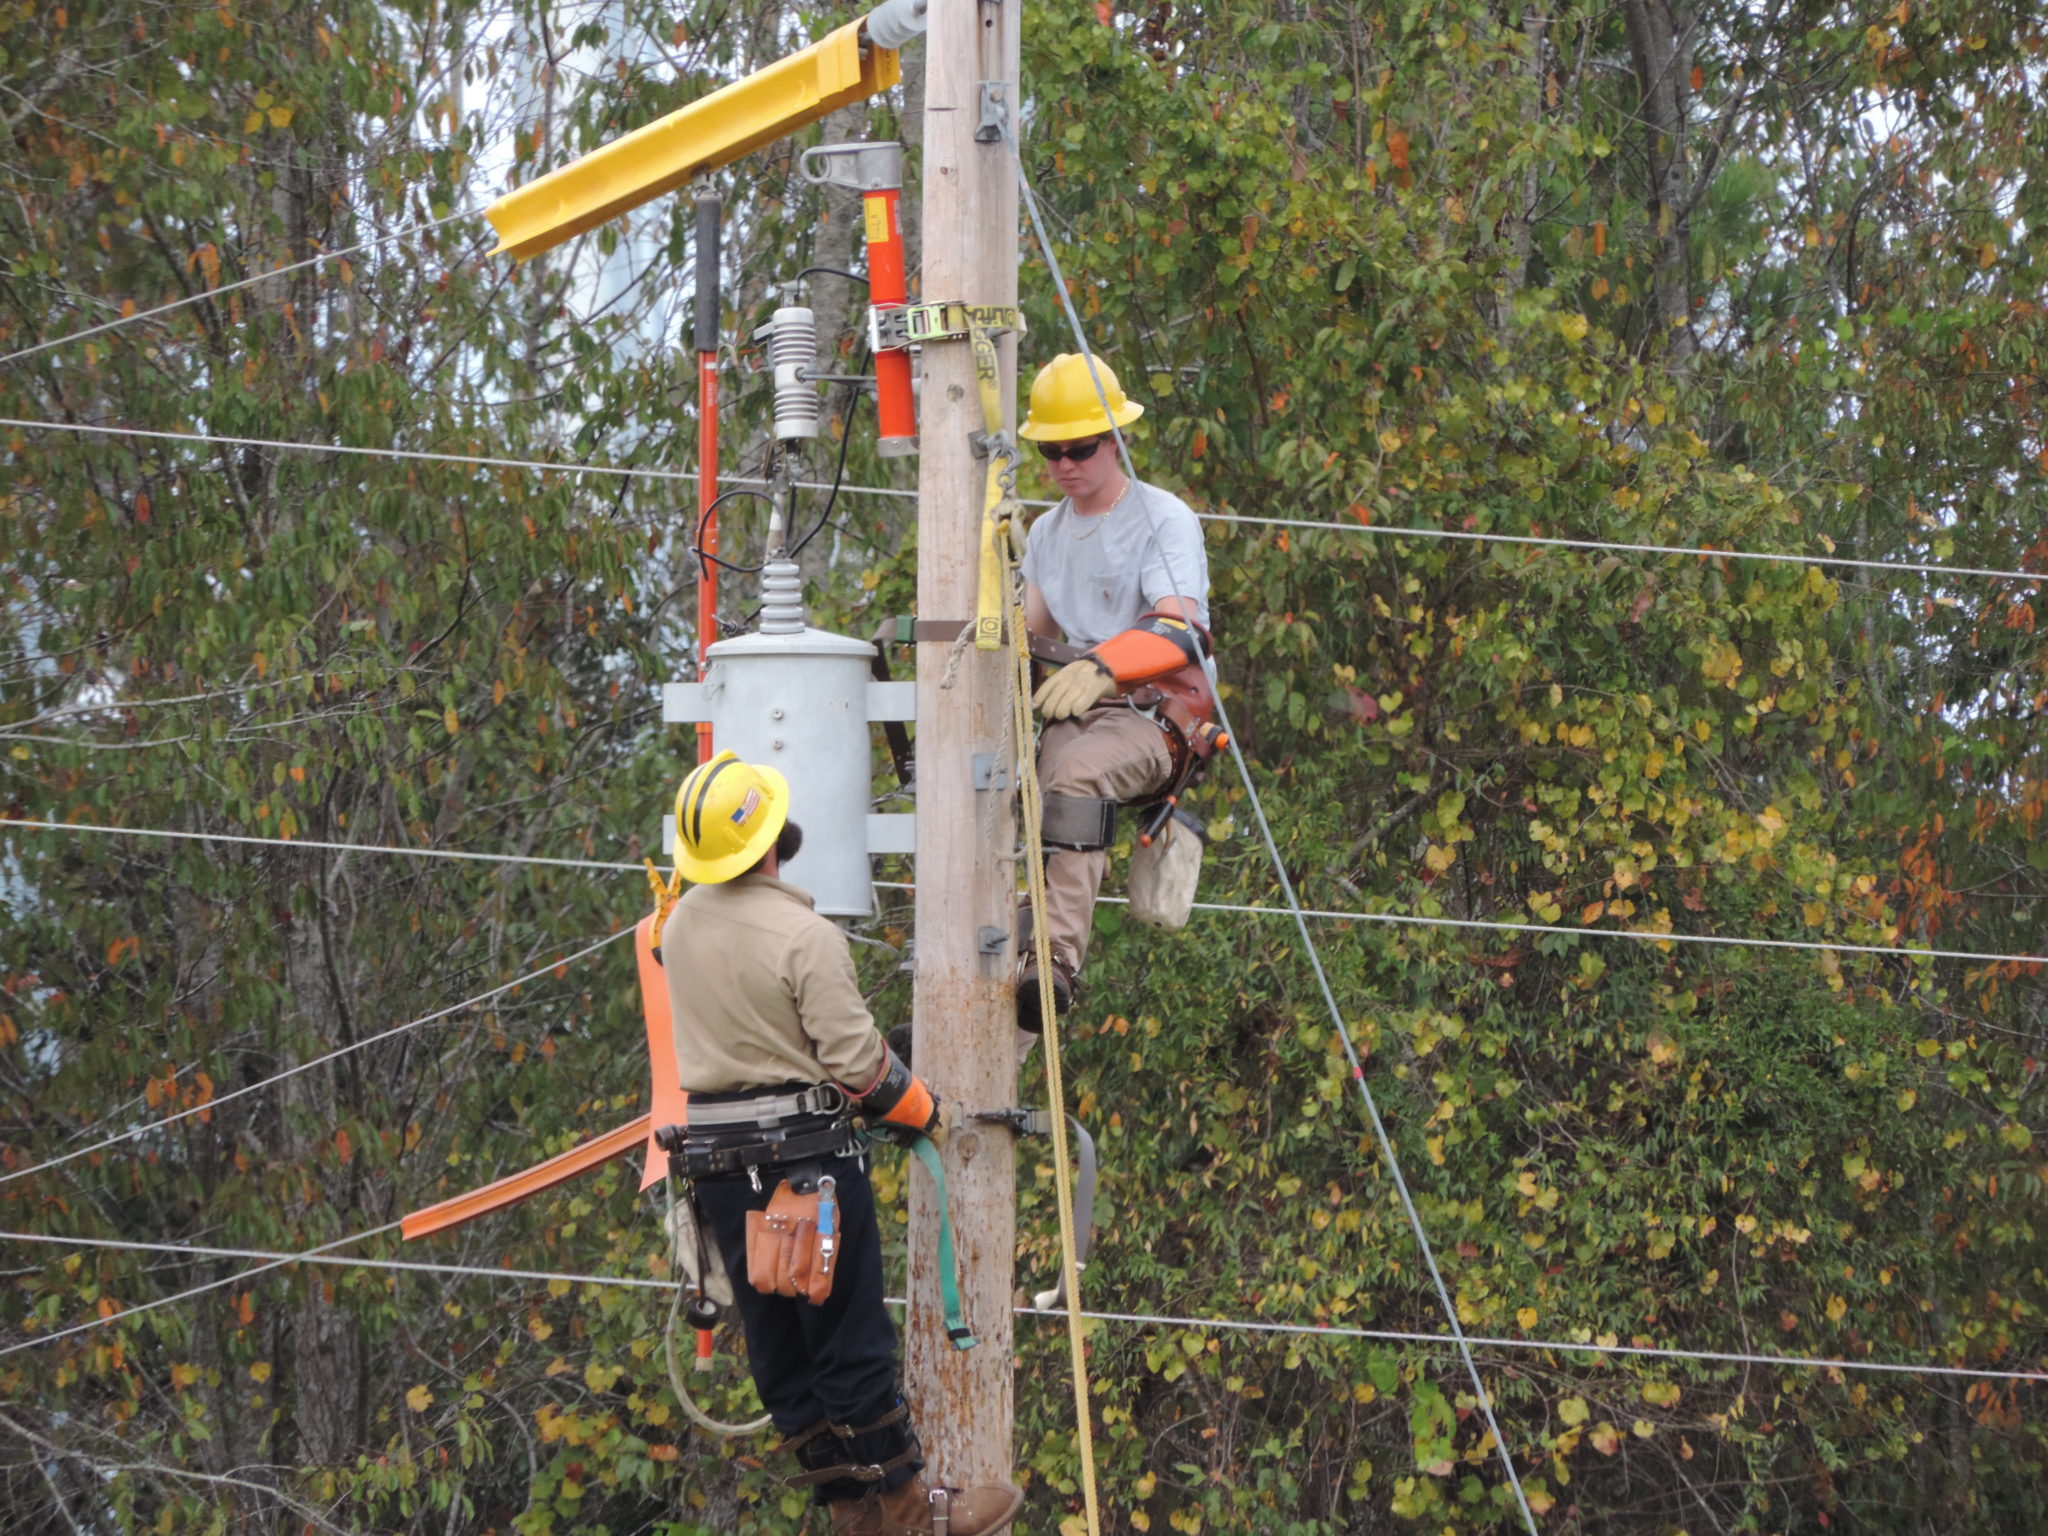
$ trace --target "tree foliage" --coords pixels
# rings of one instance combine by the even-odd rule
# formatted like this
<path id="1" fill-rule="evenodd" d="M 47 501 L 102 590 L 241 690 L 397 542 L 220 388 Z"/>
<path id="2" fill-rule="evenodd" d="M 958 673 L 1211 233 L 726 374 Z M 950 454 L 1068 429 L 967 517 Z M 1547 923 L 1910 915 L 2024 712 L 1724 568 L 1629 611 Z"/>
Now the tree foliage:
<path id="1" fill-rule="evenodd" d="M 1667 5 L 1056 4 L 1026 23 L 1025 158 L 1092 340 L 1147 403 L 1140 466 L 1211 512 L 1326 526 L 1209 525 L 1225 699 L 1289 872 L 1309 907 L 1331 980 L 1465 1327 L 1490 1338 L 2044 1369 L 2039 967 L 1848 948 L 2040 953 L 2043 662 L 2031 582 L 1475 539 L 1490 534 L 2043 571 L 2041 26 L 2024 11 L 1955 0 L 1879 9 L 1776 0 L 1699 15 Z M 1 10 L 1 354 L 364 240 L 388 242 L 8 364 L 6 417 L 480 457 L 690 465 L 686 202 L 672 200 L 525 268 L 487 260 L 473 219 L 425 227 L 713 87 L 834 21 L 807 11 L 98 4 Z M 691 742 L 658 726 L 658 684 L 688 669 L 686 486 L 562 472 L 7 428 L 0 734 L 13 817 L 278 839 L 636 860 Z M 126 1130 L 137 1139 L 0 1185 L 7 1230 L 283 1251 L 346 1237 L 573 1144 L 640 1108 L 639 1017 L 624 945 L 545 970 L 638 916 L 634 875 L 15 830 L 7 837 L 4 1176 Z M 801 1506 L 755 1453 L 692 1436 L 664 1381 L 659 1291 L 18 1244 L 0 1311 L 0 1505 L 10 1529 L 794 1530 Z M 1442 1317 L 1290 922 L 1215 912 L 1166 937 L 1109 907 L 1072 1032 L 1069 1079 L 1106 1156 L 1088 1300 L 1106 1311 L 1438 1335 Z M 2026 1530 L 2046 1519 L 2038 1386 L 1491 1345 L 1479 1362 L 1545 1530 Z M 1109 1530 L 1505 1531 L 1518 1523 L 1462 1368 L 1439 1344 L 1099 1322 L 1090 1340 Z M 793 142 L 730 174 L 728 462 L 758 468 L 767 398 L 751 331 L 779 282 L 856 255 L 852 218 L 793 178 Z M 437 1262 L 664 1279 L 657 1215 L 623 1165 L 434 1244 Z M 806 563 L 821 614 L 859 633 L 908 605 L 915 552 L 897 503 L 841 496 Z M 1021 1321 L 1020 1460 L 1047 1529 L 1080 1508 L 1063 1340 Z M 1225 768 L 1197 798 L 1214 831 L 1205 898 L 1278 906 L 1247 789 Z M 534 983 L 231 1102 L 207 1101 L 539 969 Z M 1057 1262 L 1049 1167 L 1026 1160 L 1020 1286 Z M 1042 258 L 1025 249 L 1033 352 L 1069 349 Z M 822 131 L 916 136 L 911 87 Z M 909 1007 L 894 951 L 861 947 L 885 1024 Z M 828 351 L 857 364 L 848 294 L 821 277 Z M 853 484 L 888 474 L 842 396 Z M 1697 945 L 1664 934 L 1837 946 Z M 868 935 L 902 947 L 903 909 Z"/>

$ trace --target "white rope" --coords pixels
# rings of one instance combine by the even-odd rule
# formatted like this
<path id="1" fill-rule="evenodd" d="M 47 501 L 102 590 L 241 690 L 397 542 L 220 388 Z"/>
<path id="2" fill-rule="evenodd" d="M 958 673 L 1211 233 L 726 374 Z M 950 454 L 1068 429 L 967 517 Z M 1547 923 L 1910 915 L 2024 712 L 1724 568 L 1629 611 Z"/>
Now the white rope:
<path id="1" fill-rule="evenodd" d="M 313 1263 L 336 1267 L 573 1285 L 592 1285 L 663 1292 L 673 1291 L 675 1282 L 648 1278 L 328 1255 L 317 1249 L 302 1253 L 0 1230 L 0 1241 L 137 1252 Z M 1876 1372 L 1961 1378 L 2048 1382 L 2048 1370 L 2019 1371 L 1938 1364 L 1706 1350 L 1576 1340 L 1467 1335 L 1469 1343 L 1517 1352 L 1567 1352 L 1790 1368 Z M 1442 1348 L 1455 1345 L 1450 1335 L 1348 1326 L 1088 1310 L 1080 1315 L 1091 1320 L 1133 1325 L 1410 1344 Z M 1064 1320 L 1067 1311 L 1017 1305 L 1015 1315 Z M 904 1307 L 903 1298 L 887 1297 L 887 1305 Z"/>
<path id="2" fill-rule="evenodd" d="M 150 318 L 329 261 L 337 260 L 414 235 L 423 234 L 457 220 L 474 216 L 476 210 L 462 210 L 428 222 L 415 224 L 337 251 L 326 252 L 240 280 L 212 287 L 180 299 L 50 339 L 0 357 L 0 368 L 63 345 L 139 323 Z"/>
<path id="3" fill-rule="evenodd" d="M 1527 1501 L 1515 1459 L 1497 1419 L 1492 1399 L 1464 1333 L 1453 1296 L 1439 1269 L 1427 1232 L 1364 1074 L 1363 1063 L 1321 961 L 1320 955 L 1267 819 L 1261 797 L 1224 704 L 1220 687 L 1211 686 L 1216 714 L 1319 989 L 1350 1064 L 1354 1083 L 1466 1372 L 1529 1536 L 1539 1536 L 1536 1518 Z M 1144 486 L 1138 479 L 1122 428 L 1118 423 L 1044 222 L 1008 116 L 998 124 L 1015 166 L 1018 183 L 1040 249 L 1078 351 L 1086 363 L 1128 483 L 1138 491 L 1137 500 L 1151 526 L 1153 547 L 1168 566 L 1169 584 L 1176 593 L 1193 594 L 1196 589 L 1179 583 Z"/>
<path id="4" fill-rule="evenodd" d="M 630 926 L 512 980 L 460 1002 L 309 1059 L 273 1075 L 79 1149 L 0 1175 L 0 1185 L 54 1168 L 160 1130 L 192 1116 L 208 1113 L 220 1106 L 286 1080 L 324 1064 L 463 1011 L 516 988 L 538 980 L 629 935 L 633 930 Z"/>
<path id="5" fill-rule="evenodd" d="M 264 1255 L 269 1261 L 227 1277 L 203 1283 L 172 1295 L 143 1302 L 55 1332 L 33 1336 L 21 1342 L 0 1349 L 0 1358 L 76 1335 L 140 1313 L 175 1304 L 223 1287 L 238 1284 L 283 1265 L 312 1260 L 333 1250 L 391 1231 L 401 1224 L 393 1222 L 320 1245 L 303 1253 Z"/>
<path id="6" fill-rule="evenodd" d="M 1323 533 L 1443 540 L 1683 557 L 1759 561 L 1940 577 L 1978 577 L 2004 581 L 2048 583 L 2048 572 L 1857 558 L 1833 555 L 1542 536 L 1204 512 L 1194 513 L 1203 522 L 1294 529 Z M 0 427 L 162 439 L 186 443 L 252 447 L 283 451 L 350 454 L 368 457 L 674 481 L 695 481 L 697 471 L 623 465 L 528 460 L 197 433 L 184 433 L 32 419 L 0 418 Z M 916 490 L 801 480 L 792 483 L 800 489 L 917 500 Z M 769 479 L 722 474 L 722 485 L 768 486 Z M 1019 504 L 1043 509 L 1057 504 L 1051 500 L 1022 499 Z"/>
<path id="7" fill-rule="evenodd" d="M 644 875 L 644 866 L 628 863 L 527 855 L 512 855 L 391 845 L 377 845 L 230 834 L 204 833 L 156 828 L 138 828 L 6 818 L 0 818 L 0 831 L 16 827 L 63 832 L 89 833 L 354 853 L 373 853 L 422 858 L 625 872 Z M 105 707 L 112 709 L 129 707 L 119 703 Z"/>

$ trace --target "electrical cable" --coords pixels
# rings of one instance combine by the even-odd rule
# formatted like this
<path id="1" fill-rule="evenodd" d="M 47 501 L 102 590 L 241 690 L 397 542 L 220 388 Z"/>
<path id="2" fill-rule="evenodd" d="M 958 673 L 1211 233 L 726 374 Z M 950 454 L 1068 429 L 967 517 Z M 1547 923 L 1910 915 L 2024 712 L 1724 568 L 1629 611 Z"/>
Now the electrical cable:
<path id="1" fill-rule="evenodd" d="M 1321 994 L 1341 1040 L 1365 1111 L 1475 1393 L 1494 1446 L 1530 1536 L 1539 1534 L 1511 1451 L 1495 1415 L 1493 1401 L 1466 1340 L 1452 1294 L 1442 1276 L 1424 1226 L 1363 1070 L 1363 1063 L 1321 961 L 1321 957 L 1268 822 L 1261 798 L 1218 688 L 1212 688 L 1217 715 Z M 1164 561 L 1171 563 L 1145 488 L 1136 475 L 1122 428 L 1117 422 L 1044 222 L 1008 114 L 998 116 L 999 131 L 1012 156 L 1018 183 L 1054 291 L 1067 318 L 1075 344 L 1087 366 L 1125 474 L 1151 526 L 1154 546 Z M 1169 569 L 1169 583 L 1180 591 L 1178 580 Z"/>
<path id="2" fill-rule="evenodd" d="M 1945 578 L 1971 577 L 2033 583 L 2048 582 L 2048 572 L 1871 559 L 1825 554 L 1766 551 L 1707 545 L 1677 545 L 1412 527 L 1392 524 L 1341 522 L 1196 511 L 1198 521 L 1338 534 L 1427 539 L 1723 560 L 1749 560 Z M 20 418 L 0 418 L 0 427 L 164 439 L 172 441 L 319 453 L 337 453 L 396 459 L 695 482 L 695 472 L 623 465 L 524 460 L 198 433 L 183 433 Z M 894 487 L 841 485 L 842 493 L 917 500 L 918 491 Z M 725 476 L 727 484 L 768 485 L 761 477 Z M 830 482 L 794 481 L 795 489 L 833 490 Z M 1022 505 L 1041 509 L 1056 505 L 1055 501 L 1021 498 Z"/>
<path id="3" fill-rule="evenodd" d="M 1305 917 L 1326 921 L 1630 940 L 1658 944 L 1678 943 L 1741 948 L 1763 948 L 1828 953 L 2018 965 L 2048 965 L 2048 954 L 2041 955 L 1708 934 L 1632 929 L 1614 929 L 1402 913 L 1303 908 Z M 72 833 L 106 834 L 314 850 L 579 869 L 644 876 L 644 865 L 621 862 L 337 842 L 70 823 L 0 817 L 0 832 L 13 827 Z M 1286 908 L 1197 900 L 1191 910 L 1283 918 L 1293 914 Z M 878 889 L 913 891 L 914 882 L 874 881 Z M 1104 904 L 1128 905 L 1128 898 L 1106 895 L 1097 898 Z"/>
<path id="4" fill-rule="evenodd" d="M 806 277 L 816 274 L 826 274 L 836 276 L 866 285 L 870 283 L 869 278 L 853 271 L 825 265 L 817 265 L 804 268 L 796 276 L 795 281 L 800 282 Z"/>
<path id="5" fill-rule="evenodd" d="M 701 513 L 692 536 L 691 551 L 698 559 L 737 575 L 758 574 L 763 568 L 762 564 L 744 565 L 736 564 L 706 550 L 703 545 L 704 533 L 711 517 L 731 498 L 743 496 L 752 496 L 769 502 L 772 514 L 775 503 L 772 493 L 747 485 L 736 485 L 720 493 Z"/>
<path id="6" fill-rule="evenodd" d="M 0 832 L 16 827 L 71 833 L 99 834 L 352 853 L 370 853 L 445 860 L 611 871 L 644 874 L 644 866 L 637 864 L 528 855 L 513 855 L 392 845 L 382 845 L 147 828 L 56 822 L 0 816 Z M 109 709 L 130 707 L 125 704 L 113 704 Z"/>
<path id="7" fill-rule="evenodd" d="M 657 480 L 695 482 L 696 472 L 645 467 L 518 459 L 391 448 L 382 448 L 122 427 L 97 424 L 42 421 L 0 417 L 0 427 L 49 430 L 126 438 L 139 438 L 193 444 L 246 447 L 300 452 L 338 454 L 383 459 L 580 474 L 610 475 Z"/>
<path id="8" fill-rule="evenodd" d="M 560 969 L 632 934 L 631 926 L 470 998 L 309 1059 L 270 1076 L 73 1151 L 0 1175 L 0 1185 L 63 1165 L 160 1130 L 192 1116 L 206 1114 L 230 1102 L 296 1076 L 321 1065 L 466 1010 L 516 988 L 542 979 Z"/>
<path id="9" fill-rule="evenodd" d="M 405 238 L 426 233 L 458 220 L 476 216 L 481 210 L 466 209 L 423 223 L 418 223 L 337 251 L 325 252 L 253 276 L 208 288 L 192 295 L 26 347 L 0 357 L 0 368 L 62 345 L 118 329 L 218 296 L 224 295 L 328 261 L 337 260 Z"/>
<path id="10" fill-rule="evenodd" d="M 793 559 L 817 536 L 830 521 L 843 483 L 850 443 L 853 435 L 854 416 L 867 396 L 865 391 L 858 391 L 848 406 L 840 442 L 835 470 L 824 507 L 815 523 L 789 550 L 789 557 Z M 864 354 L 862 361 L 856 365 L 856 373 L 866 366 L 868 354 Z"/>
<path id="11" fill-rule="evenodd" d="M 552 1284 L 593 1285 L 666 1293 L 675 1290 L 674 1282 L 642 1277 L 329 1255 L 322 1252 L 287 1253 L 270 1250 L 0 1230 L 0 1242 L 150 1253 L 313 1263 L 333 1267 Z M 2010 1370 L 1941 1364 L 1712 1350 L 1588 1340 L 1467 1335 L 1472 1344 L 1513 1352 L 1572 1352 L 1604 1356 L 1667 1359 L 1776 1368 L 1813 1369 L 2048 1383 L 2048 1370 Z M 1330 1324 L 1086 1310 L 1079 1315 L 1088 1320 L 1142 1326 L 1404 1344 L 1445 1349 L 1455 1345 L 1450 1335 Z M 1015 1305 L 1014 1315 L 1066 1319 L 1066 1309 Z M 904 1298 L 886 1297 L 887 1305 L 903 1307 Z"/>
<path id="12" fill-rule="evenodd" d="M 152 1299 L 52 1333 L 36 1335 L 0 1349 L 0 1358 L 76 1335 L 140 1313 L 168 1306 L 224 1287 L 241 1283 L 267 1271 L 327 1254 L 332 1250 L 389 1232 L 401 1226 L 398 1221 L 337 1239 L 301 1253 L 268 1256 L 269 1261 L 221 1279 L 206 1282 L 169 1296 Z"/>

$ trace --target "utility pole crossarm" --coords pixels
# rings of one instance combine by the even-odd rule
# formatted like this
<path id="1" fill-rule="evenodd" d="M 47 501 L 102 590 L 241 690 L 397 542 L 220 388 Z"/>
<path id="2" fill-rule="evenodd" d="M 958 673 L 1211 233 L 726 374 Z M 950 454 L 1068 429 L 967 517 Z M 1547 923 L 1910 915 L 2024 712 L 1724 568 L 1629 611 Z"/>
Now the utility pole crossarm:
<path id="1" fill-rule="evenodd" d="M 870 40 L 868 17 L 841 27 L 814 44 L 631 133 L 496 200 L 486 214 L 501 239 L 492 253 L 528 259 L 687 183 L 698 174 L 719 167 L 818 120 L 838 108 L 890 88 L 900 80 L 899 54 Z"/>

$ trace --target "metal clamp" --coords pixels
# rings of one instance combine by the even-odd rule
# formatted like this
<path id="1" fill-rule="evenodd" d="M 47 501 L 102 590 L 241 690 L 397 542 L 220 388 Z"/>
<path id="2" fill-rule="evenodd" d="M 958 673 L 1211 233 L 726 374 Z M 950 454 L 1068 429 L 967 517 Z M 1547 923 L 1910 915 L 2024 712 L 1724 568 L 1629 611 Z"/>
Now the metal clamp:
<path id="1" fill-rule="evenodd" d="M 973 137 L 977 143 L 995 143 L 1001 140 L 1007 117 L 1006 83 L 1001 81 L 981 81 L 979 85 L 980 120 Z"/>
<path id="2" fill-rule="evenodd" d="M 799 163 L 800 174 L 811 184 L 844 187 L 864 192 L 898 190 L 902 185 L 902 146 L 894 140 L 869 143 L 845 143 L 821 145 L 803 151 Z"/>
<path id="3" fill-rule="evenodd" d="M 1010 770 L 1008 764 L 999 764 L 995 753 L 975 753 L 972 759 L 972 783 L 976 790 L 1004 791 L 1011 787 Z"/>
<path id="4" fill-rule="evenodd" d="M 1050 1136 L 1052 1126 L 1051 1111 L 1044 1109 L 1007 1108 L 973 1113 L 972 1118 L 977 1121 L 1007 1125 L 1017 1136 Z"/>

